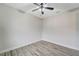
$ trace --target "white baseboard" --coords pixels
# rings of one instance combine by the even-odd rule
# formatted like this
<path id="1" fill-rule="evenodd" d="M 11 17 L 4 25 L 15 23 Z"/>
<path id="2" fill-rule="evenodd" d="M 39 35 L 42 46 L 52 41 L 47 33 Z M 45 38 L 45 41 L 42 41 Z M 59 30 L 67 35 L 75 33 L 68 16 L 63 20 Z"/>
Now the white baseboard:
<path id="1" fill-rule="evenodd" d="M 23 44 L 10 48 L 0 51 L 0 53 L 8 52 L 8 51 L 16 49 L 24 46 L 32 44 L 37 42 L 41 40 L 37 40 L 35 41 L 30 42 L 27 44 Z"/>
<path id="2" fill-rule="evenodd" d="M 49 43 L 54 43 L 61 46 L 66 47 L 71 49 L 78 50 L 79 52 L 79 48 L 69 46 L 62 44 L 49 40 L 45 39 L 41 39 L 44 41 L 51 42 Z"/>

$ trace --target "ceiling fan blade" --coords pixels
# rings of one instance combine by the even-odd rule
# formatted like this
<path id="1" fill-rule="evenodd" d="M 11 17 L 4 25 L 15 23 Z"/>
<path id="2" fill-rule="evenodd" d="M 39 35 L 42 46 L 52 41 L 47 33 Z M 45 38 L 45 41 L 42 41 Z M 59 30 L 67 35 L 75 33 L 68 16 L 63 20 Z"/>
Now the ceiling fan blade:
<path id="1" fill-rule="evenodd" d="M 37 3 L 32 3 L 38 6 L 41 6 Z"/>
<path id="2" fill-rule="evenodd" d="M 40 7 L 33 10 L 32 11 L 32 12 L 36 11 L 40 9 L 40 8 Z"/>
<path id="3" fill-rule="evenodd" d="M 54 10 L 54 8 L 50 7 L 45 7 L 45 9 Z"/>

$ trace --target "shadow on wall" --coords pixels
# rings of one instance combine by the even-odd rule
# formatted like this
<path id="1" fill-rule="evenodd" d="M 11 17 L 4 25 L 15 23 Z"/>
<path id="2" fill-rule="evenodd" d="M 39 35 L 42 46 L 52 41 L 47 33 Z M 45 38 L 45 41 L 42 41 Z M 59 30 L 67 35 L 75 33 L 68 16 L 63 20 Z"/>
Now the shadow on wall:
<path id="1" fill-rule="evenodd" d="M 77 13 L 76 16 L 77 19 L 76 24 L 78 26 L 76 26 L 77 38 L 76 42 L 77 44 L 75 45 L 79 47 L 79 13 Z"/>
<path id="2" fill-rule="evenodd" d="M 2 50 L 5 45 L 6 47 L 6 40 L 8 39 L 7 36 L 8 38 L 7 34 L 8 34 L 4 26 L 0 23 L 0 49 Z M 7 44 L 8 44 L 8 43 L 7 42 Z"/>

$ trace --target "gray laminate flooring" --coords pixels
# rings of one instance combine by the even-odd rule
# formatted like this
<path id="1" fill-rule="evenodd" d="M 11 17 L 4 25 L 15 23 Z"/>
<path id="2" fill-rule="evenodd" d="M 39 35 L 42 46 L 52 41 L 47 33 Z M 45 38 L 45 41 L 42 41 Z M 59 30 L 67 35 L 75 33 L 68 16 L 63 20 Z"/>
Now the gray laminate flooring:
<path id="1" fill-rule="evenodd" d="M 72 49 L 61 46 L 56 44 L 45 41 L 40 41 L 35 43 L 19 48 L 14 50 L 13 50 L 3 53 L 0 54 L 0 56 L 79 56 L 79 51 Z"/>

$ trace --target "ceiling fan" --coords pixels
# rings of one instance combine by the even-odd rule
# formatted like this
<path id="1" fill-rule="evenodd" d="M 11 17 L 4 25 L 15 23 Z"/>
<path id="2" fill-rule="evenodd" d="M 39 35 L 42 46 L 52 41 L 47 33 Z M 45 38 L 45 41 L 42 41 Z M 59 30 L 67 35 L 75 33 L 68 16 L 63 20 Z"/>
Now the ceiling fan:
<path id="1" fill-rule="evenodd" d="M 31 11 L 33 12 L 38 10 L 41 9 L 41 13 L 43 16 L 44 12 L 44 9 L 53 10 L 55 9 L 51 7 L 46 7 L 44 6 L 48 3 L 39 3 L 41 4 L 37 3 L 32 3 L 37 6 L 39 7 Z"/>

